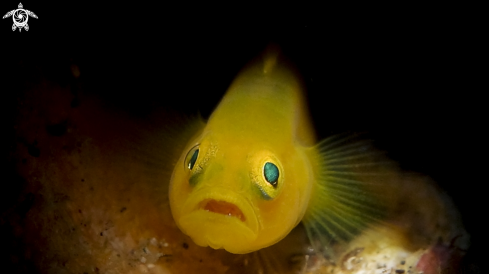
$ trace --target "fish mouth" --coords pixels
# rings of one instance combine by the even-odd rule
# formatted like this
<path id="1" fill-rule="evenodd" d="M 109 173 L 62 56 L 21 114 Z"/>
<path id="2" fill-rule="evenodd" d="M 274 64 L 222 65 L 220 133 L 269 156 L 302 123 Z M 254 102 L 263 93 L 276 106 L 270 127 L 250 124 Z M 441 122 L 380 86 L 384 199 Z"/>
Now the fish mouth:
<path id="1" fill-rule="evenodd" d="M 239 207 L 229 202 L 212 199 L 207 199 L 205 200 L 200 202 L 198 208 L 198 209 L 202 209 L 206 211 L 212 212 L 225 215 L 232 217 L 235 217 L 244 222 L 246 221 L 246 217 Z"/>
<path id="2" fill-rule="evenodd" d="M 238 193 L 228 189 L 213 187 L 205 187 L 190 195 L 189 199 L 185 203 L 183 207 L 182 216 L 176 221 L 184 233 L 190 236 L 196 244 L 203 246 L 210 246 L 215 249 L 224 248 L 232 253 L 234 248 L 254 241 L 257 237 L 259 226 L 259 222 L 256 214 L 250 201 Z"/>

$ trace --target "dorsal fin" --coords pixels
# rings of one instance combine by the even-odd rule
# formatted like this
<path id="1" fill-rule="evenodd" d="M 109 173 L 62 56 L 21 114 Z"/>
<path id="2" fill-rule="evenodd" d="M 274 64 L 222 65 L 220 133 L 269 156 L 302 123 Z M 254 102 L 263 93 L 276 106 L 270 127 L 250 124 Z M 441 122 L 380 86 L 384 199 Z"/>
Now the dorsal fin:
<path id="1" fill-rule="evenodd" d="M 280 53 L 280 49 L 277 45 L 271 44 L 264 50 L 263 57 L 264 61 L 263 62 L 263 73 L 266 74 L 270 73 L 276 66 Z"/>

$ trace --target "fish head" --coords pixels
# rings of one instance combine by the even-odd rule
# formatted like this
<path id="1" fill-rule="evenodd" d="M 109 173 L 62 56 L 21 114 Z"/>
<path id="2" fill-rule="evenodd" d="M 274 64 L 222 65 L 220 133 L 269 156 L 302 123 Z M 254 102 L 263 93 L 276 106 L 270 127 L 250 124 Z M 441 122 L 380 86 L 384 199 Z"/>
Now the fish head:
<path id="1" fill-rule="evenodd" d="M 241 132 L 233 130 L 217 131 L 211 129 L 202 133 L 190 142 L 175 167 L 170 184 L 170 203 L 173 216 L 179 228 L 193 239 L 195 243 L 201 246 L 209 246 L 215 249 L 223 248 L 232 253 L 243 254 L 269 246 L 284 238 L 300 221 L 305 211 L 310 193 L 310 173 L 301 150 L 296 149 L 285 137 L 281 141 L 273 140 L 276 135 L 258 139 L 254 136 L 258 131 Z"/>

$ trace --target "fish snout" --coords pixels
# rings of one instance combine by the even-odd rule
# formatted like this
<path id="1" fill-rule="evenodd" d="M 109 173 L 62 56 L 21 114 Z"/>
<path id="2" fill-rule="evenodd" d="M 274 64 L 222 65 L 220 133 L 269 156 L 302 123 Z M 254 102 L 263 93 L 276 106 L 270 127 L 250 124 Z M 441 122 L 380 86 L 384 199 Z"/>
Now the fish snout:
<path id="1" fill-rule="evenodd" d="M 250 252 L 241 250 L 242 246 L 247 246 L 257 238 L 259 227 L 259 222 L 254 209 L 250 201 L 235 191 L 219 187 L 203 187 L 189 197 L 184 206 L 183 213 L 177 222 L 184 233 L 188 235 L 193 239 L 195 243 L 201 246 L 210 246 L 215 249 L 223 248 L 232 253 L 243 253 Z"/>

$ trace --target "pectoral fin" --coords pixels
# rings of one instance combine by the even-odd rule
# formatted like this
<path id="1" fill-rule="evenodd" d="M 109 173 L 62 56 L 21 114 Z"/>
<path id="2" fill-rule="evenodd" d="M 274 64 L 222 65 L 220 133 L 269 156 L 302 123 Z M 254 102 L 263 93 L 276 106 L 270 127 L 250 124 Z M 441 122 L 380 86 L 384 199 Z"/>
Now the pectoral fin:
<path id="1" fill-rule="evenodd" d="M 309 206 L 303 220 L 307 233 L 313 247 L 327 257 L 334 260 L 334 256 L 331 249 L 335 244 L 349 241 L 371 225 L 382 221 L 388 212 L 388 196 L 391 188 L 390 184 L 396 174 L 393 162 L 388 160 L 382 152 L 375 149 L 370 140 L 363 140 L 357 136 L 338 135 L 325 139 L 311 150 L 312 155 L 311 159 L 314 164 L 315 179 L 313 192 Z"/>

